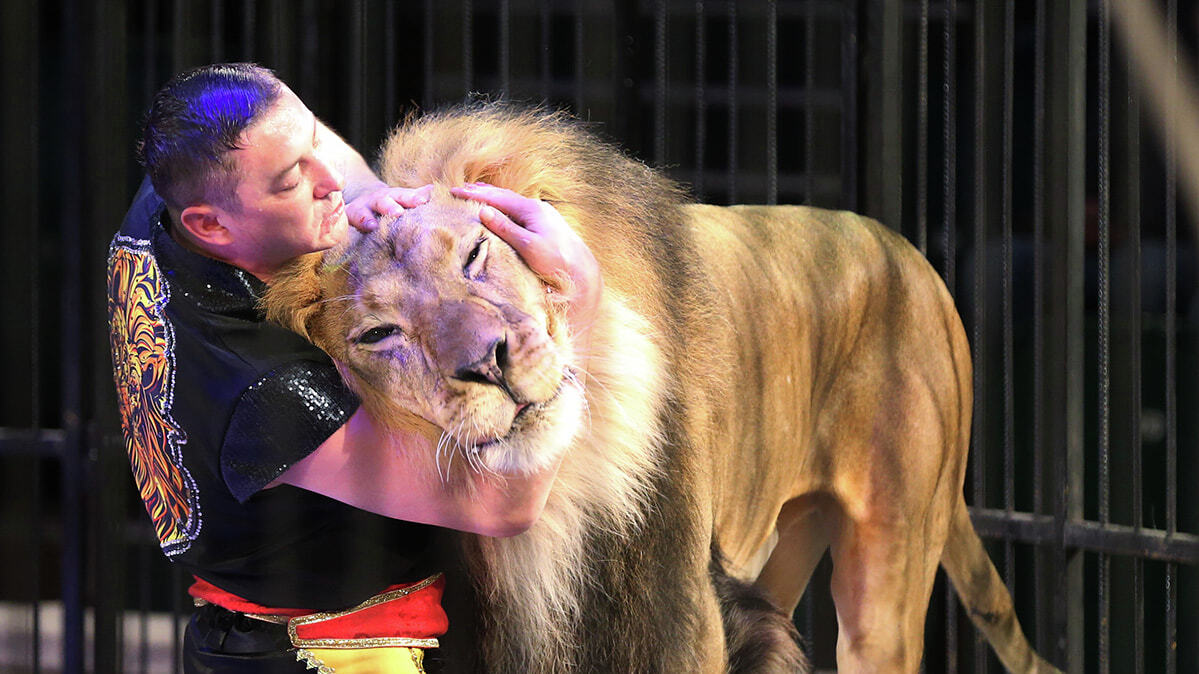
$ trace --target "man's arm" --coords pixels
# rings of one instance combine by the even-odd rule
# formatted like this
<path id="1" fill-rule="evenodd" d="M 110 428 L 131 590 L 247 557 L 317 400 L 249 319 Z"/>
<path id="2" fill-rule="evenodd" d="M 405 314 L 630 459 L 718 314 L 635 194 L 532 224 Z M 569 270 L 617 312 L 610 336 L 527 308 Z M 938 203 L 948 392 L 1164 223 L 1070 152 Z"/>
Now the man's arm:
<path id="1" fill-rule="evenodd" d="M 557 472 L 557 466 L 533 474 L 496 476 L 472 472 L 469 485 L 442 481 L 435 464 L 437 454 L 432 442 L 416 433 L 392 432 L 379 427 L 364 410 L 359 410 L 314 452 L 285 471 L 278 481 L 309 490 L 383 516 L 497 537 L 516 535 L 528 529 L 539 517 Z"/>

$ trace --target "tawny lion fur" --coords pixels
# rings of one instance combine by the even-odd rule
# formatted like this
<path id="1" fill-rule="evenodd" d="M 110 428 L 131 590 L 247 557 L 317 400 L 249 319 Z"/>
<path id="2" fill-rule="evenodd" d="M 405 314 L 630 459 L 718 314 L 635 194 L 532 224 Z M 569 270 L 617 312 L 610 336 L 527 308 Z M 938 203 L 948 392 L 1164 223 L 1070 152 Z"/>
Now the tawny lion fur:
<path id="1" fill-rule="evenodd" d="M 830 545 L 835 567 L 832 587 L 841 629 L 837 647 L 840 671 L 916 671 L 920 665 L 925 611 L 937 564 L 943 563 L 971 613 L 1008 667 L 1021 672 L 1050 667 L 1028 648 L 1007 594 L 970 523 L 962 494 L 971 405 L 969 348 L 953 303 L 936 273 L 902 237 L 859 215 L 796 207 L 718 207 L 688 204 L 675 184 L 624 156 L 562 116 L 482 104 L 407 121 L 385 143 L 380 174 L 391 184 L 414 186 L 485 181 L 552 203 L 591 248 L 603 270 L 604 294 L 587 353 L 575 353 L 560 305 L 506 245 L 481 230 L 477 205 L 455 200 L 442 188 L 431 202 L 325 255 L 301 260 L 271 286 L 267 311 L 329 352 L 372 413 L 398 426 L 433 427 L 441 438 L 438 459 L 452 485 L 563 461 L 542 517 L 526 534 L 504 539 L 462 535 L 478 612 L 474 652 L 463 667 L 500 672 L 719 672 L 731 667 L 790 671 L 805 666 L 792 641 L 779 636 L 753 666 L 746 661 L 736 625 L 713 554 L 723 552 L 729 575 L 756 585 L 785 616 L 795 608 L 816 562 Z"/>

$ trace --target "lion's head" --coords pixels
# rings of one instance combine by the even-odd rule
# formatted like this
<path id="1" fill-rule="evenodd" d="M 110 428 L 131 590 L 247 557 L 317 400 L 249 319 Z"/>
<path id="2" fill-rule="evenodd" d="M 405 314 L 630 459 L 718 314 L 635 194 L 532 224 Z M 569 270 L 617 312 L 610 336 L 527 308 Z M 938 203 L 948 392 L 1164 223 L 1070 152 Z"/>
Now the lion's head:
<path id="1" fill-rule="evenodd" d="M 439 449 L 460 452 L 477 468 L 504 472 L 530 470 L 555 459 L 571 441 L 580 425 L 583 397 L 572 368 L 570 342 L 556 297 L 504 242 L 479 222 L 479 204 L 460 200 L 439 188 L 429 203 L 384 221 L 376 232 L 352 235 L 343 245 L 295 264 L 273 282 L 268 306 L 275 310 L 287 305 L 288 313 L 271 315 L 307 336 L 335 359 L 345 378 L 375 418 L 389 425 L 421 428 L 438 435 Z"/>

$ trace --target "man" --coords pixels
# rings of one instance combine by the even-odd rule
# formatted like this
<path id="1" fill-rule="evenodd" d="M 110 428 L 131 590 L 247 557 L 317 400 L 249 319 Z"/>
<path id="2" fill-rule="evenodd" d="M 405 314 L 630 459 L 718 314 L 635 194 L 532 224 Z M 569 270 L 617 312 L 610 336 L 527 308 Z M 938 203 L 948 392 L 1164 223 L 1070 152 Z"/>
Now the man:
<path id="1" fill-rule="evenodd" d="M 148 175 L 109 251 L 109 307 L 114 367 L 126 442 L 137 483 L 166 555 L 192 572 L 198 609 L 185 633 L 185 672 L 304 671 L 307 664 L 345 671 L 420 671 L 423 648 L 434 646 L 447 624 L 439 603 L 442 583 L 427 554 L 435 526 L 505 537 L 532 526 L 543 506 L 557 469 L 496 480 L 479 477 L 469 495 L 436 480 L 435 452 L 421 436 L 383 433 L 361 409 L 324 353 L 288 331 L 263 322 L 255 301 L 280 266 L 300 254 L 327 249 L 342 240 L 351 224 L 368 232 L 379 216 L 424 203 L 428 189 L 389 188 L 377 179 L 358 153 L 319 121 L 272 72 L 252 64 L 219 64 L 182 73 L 155 95 L 139 151 Z M 456 195 L 483 201 L 480 218 L 544 277 L 569 278 L 572 326 L 586 328 L 598 303 L 600 283 L 595 259 L 551 207 L 492 186 L 456 187 Z M 362 604 L 356 612 L 331 615 Z"/>

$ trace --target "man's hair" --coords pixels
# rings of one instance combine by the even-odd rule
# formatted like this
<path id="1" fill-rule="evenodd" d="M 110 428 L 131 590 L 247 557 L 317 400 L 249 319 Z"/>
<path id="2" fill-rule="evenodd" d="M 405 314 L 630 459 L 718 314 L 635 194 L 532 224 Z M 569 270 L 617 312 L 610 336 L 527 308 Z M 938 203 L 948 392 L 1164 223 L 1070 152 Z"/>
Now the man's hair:
<path id="1" fill-rule="evenodd" d="M 156 191 L 172 209 L 179 210 L 198 203 L 215 202 L 226 206 L 235 205 L 236 166 L 228 152 L 238 148 L 242 133 L 277 101 L 284 85 L 271 70 L 252 63 L 229 63 L 202 66 L 176 75 L 155 96 L 146 117 L 141 141 L 138 145 L 138 159 L 145 168 Z"/>

